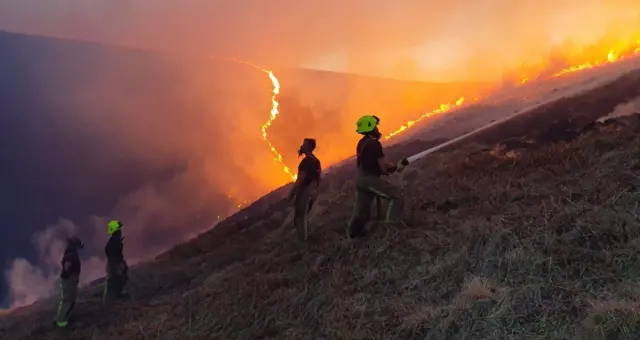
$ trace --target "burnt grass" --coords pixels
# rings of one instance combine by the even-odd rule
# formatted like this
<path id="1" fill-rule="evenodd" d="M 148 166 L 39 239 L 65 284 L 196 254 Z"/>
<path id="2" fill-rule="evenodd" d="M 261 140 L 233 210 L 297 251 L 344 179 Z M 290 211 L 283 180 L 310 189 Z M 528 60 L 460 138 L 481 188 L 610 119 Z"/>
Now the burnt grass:
<path id="1" fill-rule="evenodd" d="M 640 339 L 640 227 L 637 210 L 640 200 L 640 118 L 631 116 L 594 124 L 595 115 L 606 115 L 618 103 L 635 97 L 640 90 L 640 78 L 636 72 L 600 89 L 603 93 L 615 91 L 610 97 L 600 93 L 598 105 L 592 104 L 593 94 L 562 100 L 539 109 L 561 118 L 562 106 L 590 117 L 564 129 L 565 133 L 543 134 L 531 128 L 518 144 L 508 135 L 496 144 L 472 142 L 422 159 L 390 179 L 404 188 L 408 225 L 373 224 L 368 238 L 348 241 L 344 230 L 351 213 L 353 197 L 352 169 L 348 167 L 326 178 L 323 191 L 312 215 L 312 239 L 306 243 L 298 241 L 291 223 L 291 213 L 282 199 L 282 188 L 199 237 L 132 269 L 131 280 L 133 299 L 106 310 L 99 305 L 101 288 L 93 286 L 82 290 L 76 307 L 74 328 L 58 331 L 51 326 L 54 302 L 48 301 L 1 320 L 0 339 L 476 339 Z M 544 129 L 544 114 L 534 126 Z M 389 150 L 401 156 L 403 145 Z M 634 92 L 625 98 L 619 91 Z"/>

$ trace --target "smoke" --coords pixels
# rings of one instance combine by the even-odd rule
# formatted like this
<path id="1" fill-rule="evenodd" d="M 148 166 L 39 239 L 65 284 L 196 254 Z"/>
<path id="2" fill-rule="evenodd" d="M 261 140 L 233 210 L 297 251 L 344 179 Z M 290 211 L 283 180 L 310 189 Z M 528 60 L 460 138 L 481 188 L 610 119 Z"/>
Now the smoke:
<path id="1" fill-rule="evenodd" d="M 232 211 L 231 204 L 226 201 L 218 185 L 207 185 L 206 166 L 202 166 L 186 169 L 169 180 L 147 185 L 121 197 L 108 216 L 89 216 L 81 227 L 69 220 L 63 220 L 35 234 L 32 241 L 38 255 L 36 261 L 31 262 L 23 258 L 15 259 L 5 274 L 9 285 L 12 307 L 24 306 L 51 295 L 55 290 L 66 238 L 73 235 L 79 235 L 85 243 L 85 248 L 81 251 L 83 258 L 83 271 L 81 277 L 81 284 L 93 281 L 105 274 L 104 257 L 103 250 L 107 240 L 106 227 L 108 220 L 115 218 L 121 219 L 125 224 L 125 256 L 131 264 L 152 257 L 171 246 L 186 240 L 212 227 L 215 222 Z"/>
<path id="2" fill-rule="evenodd" d="M 38 255 L 37 261 L 31 262 L 23 258 L 15 259 L 5 274 L 9 284 L 12 308 L 30 304 L 41 298 L 49 297 L 55 290 L 66 238 L 73 235 L 80 235 L 85 243 L 85 248 L 81 251 L 83 258 L 83 271 L 81 277 L 81 284 L 93 281 L 105 274 L 105 266 L 103 250 L 107 240 L 106 225 L 111 218 L 118 218 L 125 222 L 125 255 L 130 263 L 135 263 L 152 257 L 171 246 L 186 240 L 211 227 L 216 220 L 232 211 L 230 204 L 224 204 L 224 197 L 220 192 L 220 187 L 206 186 L 206 175 L 203 171 L 204 167 L 188 169 L 166 182 L 161 182 L 148 185 L 121 197 L 108 216 L 90 216 L 81 227 L 69 220 L 64 220 L 35 234 L 33 238 L 33 243 Z"/>
<path id="3" fill-rule="evenodd" d="M 37 104 L 47 109 L 39 119 L 32 119 L 27 109 L 14 111 L 30 119 L 25 129 L 44 140 L 21 166 L 9 161 L 29 179 L 48 178 L 52 186 L 24 200 L 42 204 L 32 210 L 56 211 L 48 218 L 61 221 L 35 234 L 32 241 L 37 259 L 15 258 L 6 273 L 14 306 L 28 304 L 53 292 L 62 254 L 62 243 L 67 234 L 80 234 L 85 241 L 83 283 L 104 274 L 103 255 L 106 221 L 116 218 L 125 222 L 125 254 L 132 263 L 149 257 L 210 227 L 217 219 L 234 211 L 237 203 L 254 198 L 288 180 L 266 149 L 258 130 L 269 113 L 271 84 L 265 74 L 245 66 L 195 58 L 162 56 L 155 54 L 114 52 L 108 48 L 89 50 L 75 48 L 72 53 L 60 43 L 61 48 L 24 50 L 16 54 L 37 66 L 14 79 L 29 79 L 28 90 L 38 95 Z M 165 0 L 150 1 L 8 0 L 0 2 L 0 28 L 57 37 L 70 37 L 135 47 L 168 50 L 182 54 L 234 56 L 268 66 L 302 66 L 397 78 L 448 80 L 496 80 L 521 63 L 534 63 L 574 44 L 584 46 L 612 36 L 632 35 L 637 26 L 640 3 L 630 0 L 447 1 L 436 4 L 417 0 L 395 5 L 388 1 L 217 0 L 181 2 Z M 283 69 L 281 80 L 283 91 L 281 111 L 287 117 L 276 121 L 269 134 L 288 160 L 295 162 L 295 151 L 304 136 L 318 139 L 318 154 L 326 165 L 353 154 L 353 117 L 369 111 L 382 117 L 382 129 L 392 129 L 412 114 L 478 91 L 478 84 L 453 84 L 444 90 L 414 83 L 400 84 L 351 78 L 338 84 L 325 74 L 303 79 Z M 61 194 L 74 199 L 68 204 Z"/>
<path id="4" fill-rule="evenodd" d="M 549 55 L 554 47 L 570 41 L 582 46 L 595 42 L 609 34 L 617 35 L 636 33 L 640 3 L 634 0 L 500 0 L 427 2 L 419 0 L 408 0 L 398 4 L 380 0 L 329 0 L 312 2 L 293 0 L 262 1 L 258 0 L 204 0 L 184 2 L 165 0 L 147 0 L 131 2 L 102 0 L 89 2 L 78 0 L 5 0 L 0 6 L 0 27 L 23 32 L 95 40 L 130 46 L 155 48 L 197 54 L 231 55 L 259 62 L 264 65 L 306 66 L 398 78 L 442 80 L 499 79 L 503 71 L 525 62 L 537 61 Z"/>
<path id="5" fill-rule="evenodd" d="M 225 202 L 225 197 L 218 185 L 207 185 L 207 173 L 204 164 L 186 169 L 169 180 L 147 185 L 121 197 L 108 216 L 89 216 L 81 227 L 69 220 L 64 220 L 35 234 L 32 242 L 38 254 L 37 261 L 31 262 L 23 258 L 15 259 L 5 274 L 9 284 L 12 307 L 24 306 L 51 295 L 55 289 L 66 238 L 72 235 L 79 235 L 85 243 L 85 248 L 81 251 L 84 258 L 81 285 L 105 275 L 103 250 L 107 240 L 106 227 L 109 220 L 113 218 L 121 219 L 125 224 L 125 255 L 130 263 L 135 263 L 152 257 L 171 246 L 186 240 L 212 227 L 215 222 L 232 211 L 232 203 Z"/>
<path id="6" fill-rule="evenodd" d="M 627 116 L 631 115 L 640 114 L 640 97 L 637 97 L 625 103 L 620 104 L 615 107 L 613 111 L 602 117 L 598 119 L 599 122 L 603 122 L 609 119 Z"/>
<path id="7" fill-rule="evenodd" d="M 61 268 L 61 260 L 64 253 L 67 238 L 78 233 L 78 228 L 74 223 L 68 220 L 61 220 L 56 224 L 48 227 L 33 236 L 32 241 L 37 251 L 38 259 L 35 264 L 23 258 L 15 259 L 5 273 L 11 289 L 10 294 L 12 301 L 12 308 L 31 304 L 41 298 L 50 296 L 54 292 Z M 104 271 L 104 262 L 98 257 L 92 256 L 83 262 L 84 270 L 82 277 L 82 283 L 88 282 L 100 276 Z"/>
<path id="8" fill-rule="evenodd" d="M 266 121 L 271 107 L 271 84 L 265 73 L 244 66 L 218 62 L 205 58 L 175 58 L 157 54 L 67 42 L 20 37 L 21 45 L 9 45 L 13 40 L 0 36 L 3 51 L 12 51 L 0 65 L 0 72 L 23 82 L 0 88 L 0 96 L 9 109 L 3 119 L 11 123 L 11 133 L 3 134 L 2 145 L 15 145 L 11 153 L 2 153 L 2 164 L 12 164 L 11 171 L 2 173 L 8 184 L 0 199 L 12 204 L 0 208 L 7 225 L 25 225 L 2 243 L 19 242 L 22 234 L 34 233 L 30 244 L 14 248 L 23 256 L 13 260 L 5 272 L 11 306 L 26 305 L 55 292 L 65 240 L 70 235 L 79 235 L 84 242 L 82 284 L 104 275 L 104 251 L 107 221 L 121 219 L 125 225 L 125 256 L 131 264 L 148 258 L 211 227 L 219 220 L 234 212 L 239 202 L 256 198 L 266 191 L 287 182 L 287 177 L 274 164 L 260 134 L 260 123 Z M 20 59 L 27 55 L 27 61 L 14 68 L 11 58 Z"/>

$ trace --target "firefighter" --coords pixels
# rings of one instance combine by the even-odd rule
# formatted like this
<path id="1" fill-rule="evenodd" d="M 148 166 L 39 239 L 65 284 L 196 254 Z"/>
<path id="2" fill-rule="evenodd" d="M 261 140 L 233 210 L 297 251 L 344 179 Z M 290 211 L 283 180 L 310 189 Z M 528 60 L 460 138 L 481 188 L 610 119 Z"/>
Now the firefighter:
<path id="1" fill-rule="evenodd" d="M 398 164 L 391 163 L 385 157 L 380 140 L 382 136 L 378 128 L 380 120 L 377 116 L 365 115 L 358 120 L 356 132 L 363 135 L 357 145 L 357 166 L 355 182 L 356 194 L 354 211 L 348 227 L 348 237 L 353 238 L 366 235 L 365 227 L 371 216 L 372 204 L 375 198 L 385 198 L 388 202 L 386 212 L 382 217 L 383 222 L 390 223 L 401 222 L 400 218 L 403 211 L 404 204 L 400 188 L 383 179 L 382 175 L 388 175 L 402 169 L 408 162 L 404 159 Z"/>
<path id="2" fill-rule="evenodd" d="M 79 277 L 81 270 L 81 263 L 78 252 L 84 246 L 78 237 L 70 237 L 67 242 L 63 257 L 61 262 L 62 268 L 60 275 L 60 287 L 61 295 L 57 310 L 56 316 L 54 321 L 57 327 L 64 328 L 68 326 L 70 313 L 74 308 L 77 296 L 77 292 L 79 283 Z"/>
<path id="3" fill-rule="evenodd" d="M 316 147 L 316 143 L 315 139 L 309 138 L 305 138 L 298 151 L 299 157 L 305 155 L 299 164 L 296 181 L 294 183 L 288 196 L 288 202 L 294 206 L 294 224 L 298 233 L 299 238 L 304 241 L 308 240 L 309 228 L 309 217 L 311 209 L 317 196 L 321 178 L 321 162 L 313 153 Z"/>
<path id="4" fill-rule="evenodd" d="M 110 302 L 114 299 L 127 297 L 127 294 L 123 293 L 128 280 L 128 266 L 123 255 L 123 240 L 122 231 L 123 223 L 117 220 L 109 221 L 108 228 L 108 233 L 111 235 L 105 248 L 107 263 L 106 269 L 107 275 L 103 299 L 105 303 Z"/>

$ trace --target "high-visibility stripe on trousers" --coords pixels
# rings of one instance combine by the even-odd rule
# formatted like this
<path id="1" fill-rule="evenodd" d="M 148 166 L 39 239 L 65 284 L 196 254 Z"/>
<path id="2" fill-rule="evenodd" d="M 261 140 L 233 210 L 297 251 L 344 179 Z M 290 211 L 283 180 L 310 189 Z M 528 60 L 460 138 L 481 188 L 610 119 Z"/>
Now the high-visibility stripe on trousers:
<path id="1" fill-rule="evenodd" d="M 385 222 L 394 222 L 399 221 L 403 212 L 404 206 L 401 190 L 381 177 L 366 174 L 362 170 L 358 169 L 355 182 L 356 190 L 356 195 L 353 214 L 349 224 L 348 231 L 350 237 L 358 236 L 364 232 L 364 228 L 371 218 L 372 205 L 375 198 L 378 197 L 388 200 L 386 212 L 383 217 Z"/>
<path id="2" fill-rule="evenodd" d="M 316 187 L 312 185 L 306 187 L 300 188 L 300 191 L 296 194 L 294 210 L 294 219 L 293 223 L 296 228 L 298 235 L 301 240 L 307 240 L 309 232 L 309 218 L 311 210 L 315 201 Z"/>
<path id="3" fill-rule="evenodd" d="M 58 305 L 56 314 L 55 321 L 58 327 L 66 327 L 68 324 L 69 316 L 75 305 L 76 300 L 79 281 L 79 275 L 73 275 L 66 279 L 60 279 L 60 297 Z"/>

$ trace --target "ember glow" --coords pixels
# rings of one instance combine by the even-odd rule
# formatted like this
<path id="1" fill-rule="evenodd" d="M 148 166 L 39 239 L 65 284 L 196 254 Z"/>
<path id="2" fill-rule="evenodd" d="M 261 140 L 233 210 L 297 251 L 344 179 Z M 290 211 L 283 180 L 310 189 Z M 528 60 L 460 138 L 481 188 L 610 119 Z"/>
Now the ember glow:
<path id="1" fill-rule="evenodd" d="M 627 41 L 618 42 L 614 47 L 610 47 L 604 50 L 600 56 L 596 56 L 589 61 L 562 69 L 552 74 L 551 78 L 561 76 L 565 74 L 589 69 L 607 64 L 614 63 L 629 57 L 640 55 L 640 39 Z M 438 109 L 423 114 L 414 120 L 410 120 L 383 138 L 386 140 L 411 128 L 414 124 L 427 118 L 446 113 L 463 105 L 465 101 L 464 97 L 460 97 L 455 103 L 449 104 L 441 104 Z M 526 76 L 522 76 L 520 80 L 520 84 L 525 84 L 529 82 L 530 77 Z M 536 77 L 531 77 L 531 79 L 540 79 L 540 76 Z M 542 67 L 540 73 L 544 71 L 545 67 Z M 478 99 L 473 100 L 477 101 Z"/>
<path id="2" fill-rule="evenodd" d="M 282 155 L 268 138 L 267 130 L 278 116 L 279 114 L 279 104 L 277 97 L 280 92 L 280 86 L 279 81 L 273 72 L 269 69 L 263 68 L 249 62 L 232 58 L 219 58 L 212 56 L 211 58 L 240 64 L 248 66 L 267 74 L 272 84 L 271 109 L 269 118 L 260 128 L 262 137 L 267 144 L 274 157 L 273 160 L 279 164 L 280 164 L 284 172 L 290 177 L 292 181 L 296 180 L 298 174 L 293 174 L 290 169 L 285 163 Z M 239 209 L 242 205 L 242 204 L 238 204 Z M 246 204 L 245 200 L 243 204 Z"/>
<path id="3" fill-rule="evenodd" d="M 592 68 L 606 64 L 610 63 L 614 63 L 628 57 L 640 54 L 640 39 L 631 44 L 623 44 L 611 49 L 604 55 L 601 58 L 586 62 L 575 66 L 571 66 L 560 71 L 554 74 L 553 77 L 561 76 L 565 74 Z"/>
<path id="4" fill-rule="evenodd" d="M 455 108 L 459 107 L 463 105 L 465 101 L 464 97 L 460 97 L 455 103 L 447 104 L 441 104 L 440 107 L 432 111 L 423 114 L 417 118 L 409 121 L 398 128 L 384 137 L 384 140 L 387 140 L 394 136 L 403 132 L 414 125 L 416 123 L 428 118 L 438 115 L 444 114 Z"/>
<path id="5" fill-rule="evenodd" d="M 550 77 L 558 77 L 566 74 L 594 68 L 600 66 L 617 62 L 626 58 L 640 55 L 640 39 L 629 39 L 620 41 L 613 43 L 593 46 L 582 53 L 567 59 L 566 63 L 571 65 L 554 72 Z M 544 71 L 551 68 L 549 65 L 541 64 L 540 71 Z M 529 81 L 529 79 L 537 79 L 534 77 L 523 76 L 523 84 Z"/>

